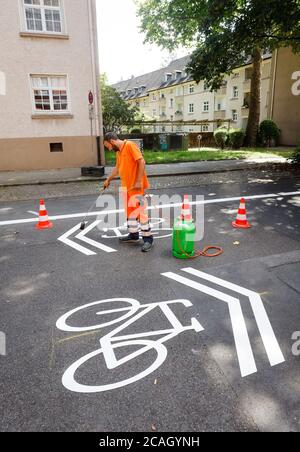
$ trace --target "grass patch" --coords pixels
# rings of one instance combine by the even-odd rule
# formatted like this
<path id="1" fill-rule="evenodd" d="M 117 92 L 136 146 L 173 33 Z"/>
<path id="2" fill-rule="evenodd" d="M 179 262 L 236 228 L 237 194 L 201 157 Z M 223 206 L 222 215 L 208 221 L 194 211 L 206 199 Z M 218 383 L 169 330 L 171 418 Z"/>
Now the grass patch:
<path id="1" fill-rule="evenodd" d="M 145 159 L 147 164 L 161 164 L 187 162 L 206 161 L 229 160 L 236 160 L 256 158 L 280 157 L 289 158 L 293 154 L 293 150 L 271 150 L 267 148 L 246 148 L 236 151 L 231 150 L 207 149 L 203 150 L 177 151 L 153 151 L 145 150 L 144 153 Z M 106 151 L 106 159 L 107 165 L 114 165 L 116 160 L 116 156 L 114 152 L 110 152 Z"/>

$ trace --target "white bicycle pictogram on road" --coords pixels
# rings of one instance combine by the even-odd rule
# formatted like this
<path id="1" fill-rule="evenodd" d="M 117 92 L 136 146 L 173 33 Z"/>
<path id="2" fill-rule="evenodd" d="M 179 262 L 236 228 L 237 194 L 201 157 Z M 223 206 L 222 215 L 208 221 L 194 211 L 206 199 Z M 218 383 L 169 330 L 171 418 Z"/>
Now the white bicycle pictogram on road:
<path id="1" fill-rule="evenodd" d="M 152 233 L 155 239 L 159 239 L 171 237 L 173 233 L 172 228 L 168 227 L 164 227 L 166 222 L 166 220 L 162 218 L 151 218 L 150 221 Z M 100 231 L 105 233 L 101 235 L 102 238 L 107 239 L 112 239 L 124 237 L 128 234 L 127 222 L 123 225 L 118 227 L 112 228 L 104 228 Z"/>
<path id="2" fill-rule="evenodd" d="M 95 393 L 113 390 L 129 385 L 147 376 L 159 368 L 166 360 L 168 352 L 165 343 L 185 331 L 193 330 L 198 333 L 205 330 L 196 318 L 191 318 L 191 324 L 187 326 L 182 325 L 170 307 L 178 304 L 189 308 L 193 304 L 188 300 L 179 299 L 171 301 L 153 303 L 141 305 L 137 300 L 126 298 L 114 298 L 91 303 L 75 309 L 62 316 L 57 322 L 56 326 L 59 330 L 67 332 L 85 332 L 94 331 L 120 323 L 121 324 L 100 339 L 100 348 L 82 357 L 69 367 L 64 374 L 62 380 L 63 385 L 70 391 L 80 393 Z M 151 350 L 156 352 L 156 358 L 146 369 L 128 378 L 108 384 L 88 385 L 78 382 L 75 375 L 79 371 L 85 370 L 91 360 L 103 354 L 105 363 L 108 370 L 116 369 Z M 123 330 L 157 309 L 163 313 L 172 326 L 172 328 L 135 334 L 119 335 Z M 108 316 L 110 320 L 91 326 L 71 326 L 67 323 L 72 316 L 98 306 L 102 309 L 97 312 L 97 316 Z M 139 349 L 118 359 L 115 353 L 116 349 L 129 346 L 139 346 Z M 122 316 L 110 319 L 117 314 Z"/>

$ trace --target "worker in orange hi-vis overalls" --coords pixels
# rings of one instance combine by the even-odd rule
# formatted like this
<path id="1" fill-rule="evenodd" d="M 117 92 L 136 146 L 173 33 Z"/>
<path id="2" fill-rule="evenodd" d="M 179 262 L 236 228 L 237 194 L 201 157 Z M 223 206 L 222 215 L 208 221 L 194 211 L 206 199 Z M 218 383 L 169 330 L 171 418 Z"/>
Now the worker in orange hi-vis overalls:
<path id="1" fill-rule="evenodd" d="M 145 169 L 145 161 L 141 152 L 137 145 L 133 142 L 120 140 L 116 133 L 110 132 L 105 135 L 104 144 L 106 148 L 117 153 L 116 166 L 112 173 L 104 183 L 104 187 L 108 188 L 112 180 L 119 175 L 121 179 L 128 224 L 128 236 L 120 238 L 121 243 L 134 243 L 139 242 L 139 222 L 141 226 L 141 231 L 144 243 L 142 248 L 142 252 L 150 252 L 153 246 L 153 237 L 148 217 L 146 211 L 145 190 L 149 188 L 149 184 Z"/>

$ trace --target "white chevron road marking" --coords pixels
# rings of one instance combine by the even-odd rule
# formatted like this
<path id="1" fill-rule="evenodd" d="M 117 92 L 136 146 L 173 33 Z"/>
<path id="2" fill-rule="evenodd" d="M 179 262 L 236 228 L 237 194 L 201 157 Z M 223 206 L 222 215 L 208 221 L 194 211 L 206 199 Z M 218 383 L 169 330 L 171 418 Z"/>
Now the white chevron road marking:
<path id="1" fill-rule="evenodd" d="M 231 296 L 220 291 L 172 272 L 168 272 L 161 275 L 213 297 L 228 304 L 229 311 L 241 374 L 243 378 L 257 372 L 257 369 L 244 317 L 239 299 Z M 184 268 L 183 271 L 192 275 L 228 289 L 240 294 L 248 297 L 267 353 L 271 366 L 277 365 L 285 361 L 285 360 L 262 302 L 259 294 L 224 280 L 205 273 L 192 268 Z"/>

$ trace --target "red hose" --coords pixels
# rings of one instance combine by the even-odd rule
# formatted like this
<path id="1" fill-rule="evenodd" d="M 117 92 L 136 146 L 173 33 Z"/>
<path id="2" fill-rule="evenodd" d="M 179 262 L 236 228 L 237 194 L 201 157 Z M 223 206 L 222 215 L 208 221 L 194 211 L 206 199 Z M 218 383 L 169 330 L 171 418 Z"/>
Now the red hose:
<path id="1" fill-rule="evenodd" d="M 176 235 L 177 239 L 177 243 L 182 253 L 189 259 L 195 259 L 199 257 L 217 257 L 223 254 L 224 252 L 223 248 L 222 248 L 218 246 L 209 246 L 205 247 L 201 252 L 201 250 L 195 251 L 195 255 L 191 256 L 185 252 L 181 246 L 179 239 L 179 232 L 178 230 Z M 209 250 L 216 250 L 216 252 L 214 253 L 210 253 Z"/>

